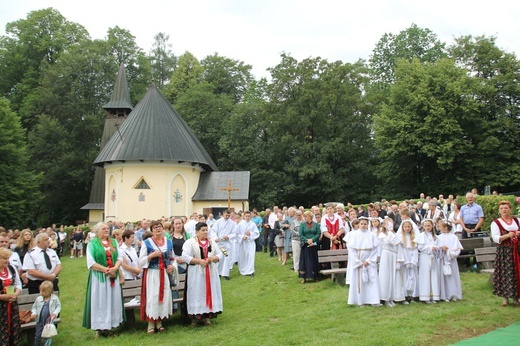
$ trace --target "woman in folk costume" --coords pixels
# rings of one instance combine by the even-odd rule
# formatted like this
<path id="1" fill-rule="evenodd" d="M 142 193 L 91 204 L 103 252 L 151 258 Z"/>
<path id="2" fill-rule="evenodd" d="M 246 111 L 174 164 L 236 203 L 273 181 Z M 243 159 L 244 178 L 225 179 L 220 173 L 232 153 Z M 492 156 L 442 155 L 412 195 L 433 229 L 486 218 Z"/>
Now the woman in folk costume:
<path id="1" fill-rule="evenodd" d="M 493 294 L 499 296 L 503 297 L 502 306 L 507 306 L 511 297 L 515 306 L 519 305 L 520 289 L 520 255 L 518 252 L 520 229 L 520 223 L 519 219 L 511 215 L 512 207 L 510 201 L 504 201 L 499 202 L 498 206 L 501 217 L 495 220 L 491 224 L 491 232 L 493 240 L 497 244 L 495 266 L 493 286 Z"/>
<path id="2" fill-rule="evenodd" d="M 393 231 L 393 229 L 389 230 L 385 232 L 381 231 L 377 236 L 380 244 L 380 250 L 381 252 L 379 266 L 379 287 L 380 299 L 385 301 L 385 305 L 391 307 L 395 306 L 395 302 L 405 302 L 405 296 L 403 280 L 404 255 L 402 246 L 400 246 L 402 239 L 397 236 Z"/>
<path id="3" fill-rule="evenodd" d="M 19 345 L 21 342 L 21 327 L 17 299 L 21 292 L 22 288 L 22 284 L 17 270 L 9 264 L 9 259 L 12 255 L 12 251 L 6 248 L 0 248 L 0 345 Z"/>
<path id="4" fill-rule="evenodd" d="M 139 261 L 140 268 L 143 268 L 140 304 L 141 305 L 140 312 L 141 320 L 148 321 L 147 333 L 152 334 L 156 332 L 164 332 L 165 328 L 162 325 L 162 320 L 168 318 L 172 313 L 172 295 L 170 279 L 169 275 L 177 271 L 175 257 L 171 240 L 165 237 L 162 223 L 159 221 L 153 221 L 151 225 L 152 236 L 143 241 L 140 252 Z"/>
<path id="5" fill-rule="evenodd" d="M 361 307 L 366 304 L 370 304 L 374 306 L 380 306 L 379 283 L 377 269 L 377 254 L 378 240 L 376 236 L 368 230 L 368 218 L 364 217 L 360 217 L 359 230 L 352 233 L 348 241 L 348 250 L 352 269 L 348 299 L 348 305 L 357 305 Z"/>
<path id="6" fill-rule="evenodd" d="M 93 230 L 96 234 L 88 244 L 87 249 L 87 266 L 89 270 L 88 282 L 83 320 L 83 327 L 96 330 L 96 338 L 101 335 L 106 336 L 109 330 L 118 326 L 126 319 L 124 311 L 123 300 L 119 277 L 120 273 L 119 269 L 122 263 L 122 254 L 117 245 L 117 241 L 109 237 L 109 228 L 107 224 L 100 222 L 93 227 Z"/>
<path id="7" fill-rule="evenodd" d="M 419 300 L 428 304 L 437 302 L 440 298 L 440 277 L 441 273 L 440 262 L 440 254 L 437 237 L 436 237 L 434 229 L 434 222 L 430 219 L 425 219 L 423 222 L 423 232 L 416 237 L 416 243 L 418 244 L 419 256 Z"/>
<path id="8" fill-rule="evenodd" d="M 216 242 L 208 238 L 208 228 L 206 223 L 196 223 L 196 236 L 187 240 L 183 245 L 182 258 L 184 262 L 188 264 L 186 280 L 185 297 L 188 317 L 191 319 L 191 326 L 196 326 L 200 321 L 205 325 L 211 325 L 210 319 L 215 318 L 223 311 L 223 305 L 220 281 L 219 276 L 218 263 L 225 258 Z"/>
<path id="9" fill-rule="evenodd" d="M 438 245 L 442 252 L 441 257 L 442 272 L 441 277 L 441 300 L 448 301 L 456 301 L 462 299 L 462 291 L 459 270 L 457 260 L 460 253 L 463 248 L 457 236 L 451 233 L 451 227 L 445 220 L 439 221 L 439 226 L 441 233 L 438 237 Z"/>
<path id="10" fill-rule="evenodd" d="M 333 205 L 328 205 L 326 209 L 326 214 L 322 217 L 320 227 L 323 235 L 322 240 L 322 249 L 326 250 L 330 249 L 332 250 L 339 249 L 343 248 L 342 239 L 345 233 L 345 229 L 343 220 L 340 216 L 334 213 L 334 209 Z"/>
<path id="11" fill-rule="evenodd" d="M 404 270 L 402 266 L 400 271 L 403 271 L 404 279 L 404 285 L 405 295 L 407 300 L 402 303 L 405 305 L 419 295 L 418 282 L 418 251 L 417 244 L 415 241 L 416 234 L 414 231 L 413 221 L 409 220 L 404 220 L 400 226 L 400 231 L 397 232 L 397 236 L 402 240 L 401 246 L 403 247 L 404 259 Z"/>

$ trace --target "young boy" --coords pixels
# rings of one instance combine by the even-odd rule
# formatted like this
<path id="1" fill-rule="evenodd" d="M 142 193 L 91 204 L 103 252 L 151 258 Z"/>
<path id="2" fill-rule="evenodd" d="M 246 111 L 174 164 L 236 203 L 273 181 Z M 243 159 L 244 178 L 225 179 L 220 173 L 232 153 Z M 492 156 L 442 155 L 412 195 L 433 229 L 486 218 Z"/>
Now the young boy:
<path id="1" fill-rule="evenodd" d="M 32 317 L 36 322 L 35 345 L 40 345 L 42 332 L 45 325 L 50 316 L 51 320 L 57 317 L 61 310 L 61 304 L 58 296 L 53 294 L 53 283 L 50 281 L 44 281 L 40 286 L 40 296 L 35 301 L 32 308 Z M 52 339 L 44 339 L 44 345 L 48 346 L 51 345 Z"/>

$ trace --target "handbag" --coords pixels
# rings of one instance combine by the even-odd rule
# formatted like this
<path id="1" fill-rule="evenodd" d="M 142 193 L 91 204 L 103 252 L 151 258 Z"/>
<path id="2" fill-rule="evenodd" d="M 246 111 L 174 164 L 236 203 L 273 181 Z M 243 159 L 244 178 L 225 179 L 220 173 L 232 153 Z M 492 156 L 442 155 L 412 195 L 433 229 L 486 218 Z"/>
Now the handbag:
<path id="1" fill-rule="evenodd" d="M 26 324 L 30 322 L 31 320 L 32 312 L 29 310 L 19 310 L 19 320 L 21 324 Z"/>
<path id="2" fill-rule="evenodd" d="M 446 276 L 452 275 L 452 271 L 451 266 L 449 263 L 447 263 L 443 265 L 443 274 Z"/>
<path id="3" fill-rule="evenodd" d="M 46 323 L 43 328 L 43 330 L 41 336 L 43 338 L 51 338 L 56 335 L 57 335 L 57 331 L 56 327 L 53 322 L 53 319 L 49 317 L 46 322 Z"/>

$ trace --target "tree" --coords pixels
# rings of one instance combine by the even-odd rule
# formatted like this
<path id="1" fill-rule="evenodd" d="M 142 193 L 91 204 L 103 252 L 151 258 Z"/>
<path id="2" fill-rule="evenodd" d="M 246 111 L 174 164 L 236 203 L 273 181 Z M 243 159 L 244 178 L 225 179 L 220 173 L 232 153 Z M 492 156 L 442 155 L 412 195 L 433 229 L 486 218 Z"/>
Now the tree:
<path id="1" fill-rule="evenodd" d="M 472 170 L 475 164 L 469 160 L 473 152 L 477 149 L 468 137 L 468 133 L 482 131 L 482 123 L 478 118 L 477 111 L 480 105 L 473 97 L 477 86 L 471 78 L 466 75 L 465 71 L 455 66 L 451 59 L 443 59 L 433 63 L 423 63 L 415 59 L 411 62 L 400 60 L 395 68 L 395 83 L 389 87 L 388 103 L 383 105 L 380 112 L 374 115 L 375 125 L 374 137 L 380 152 L 380 167 L 377 171 L 387 187 L 387 192 L 399 197 L 409 196 L 420 190 L 429 193 L 443 191 L 458 192 L 463 184 L 467 184 L 473 174 Z"/>
<path id="2" fill-rule="evenodd" d="M 200 62 L 205 72 L 203 73 L 205 81 L 213 85 L 215 94 L 224 94 L 230 96 L 233 102 L 237 103 L 243 99 L 244 95 L 248 89 L 249 84 L 253 79 L 251 72 L 252 66 L 244 64 L 244 62 L 224 57 L 222 57 L 215 53 L 216 54 L 208 56 Z"/>
<path id="3" fill-rule="evenodd" d="M 161 32 L 154 36 L 154 40 L 149 57 L 152 69 L 152 82 L 161 90 L 163 86 L 169 82 L 177 63 L 177 57 L 172 53 L 171 49 L 172 45 L 169 42 L 170 36 Z"/>
<path id="4" fill-rule="evenodd" d="M 204 69 L 196 58 L 190 52 L 186 52 L 179 57 L 177 67 L 173 73 L 169 84 L 164 89 L 164 96 L 172 103 L 176 103 L 178 97 L 179 97 L 189 89 L 195 85 L 203 81 L 203 77 Z"/>
<path id="5" fill-rule="evenodd" d="M 33 167 L 28 165 L 29 159 L 26 149 L 24 134 L 20 119 L 10 108 L 8 102 L 4 99 L 0 97 L 0 131 L 2 134 L 0 141 L 0 184 L 2 191 L 2 197 L 0 200 L 0 225 L 7 227 L 26 227 L 31 225 L 28 221 L 40 199 L 37 189 L 37 183 L 39 178 L 39 174 L 34 174 Z"/>
<path id="6" fill-rule="evenodd" d="M 436 35 L 431 30 L 419 28 L 416 24 L 412 24 L 411 27 L 406 29 L 395 35 L 391 33 L 385 33 L 376 45 L 369 60 L 372 71 L 372 81 L 383 85 L 387 85 L 395 81 L 394 71 L 398 60 L 403 59 L 409 61 L 413 59 L 417 59 L 422 62 L 434 62 L 447 56 L 445 49 L 445 44 L 438 40 Z"/>
<path id="7" fill-rule="evenodd" d="M 58 11 L 51 8 L 30 12 L 26 18 L 6 24 L 6 35 L 0 39 L 0 88 L 0 93 L 8 98 L 11 102 L 11 108 L 16 112 L 22 110 L 19 114 L 25 127 L 30 129 L 34 124 L 34 111 L 32 107 L 34 100 L 25 100 L 35 96 L 30 94 L 38 85 L 42 64 L 53 64 L 59 61 L 61 55 L 72 47 L 89 38 L 87 31 L 80 25 L 67 21 Z"/>
<path id="8" fill-rule="evenodd" d="M 210 156 L 219 167 L 219 161 L 227 159 L 227 155 L 223 154 L 218 145 L 222 131 L 223 125 L 233 109 L 233 105 L 229 96 L 225 95 L 218 95 L 213 93 L 213 86 L 206 82 L 201 82 L 192 86 L 183 93 L 178 96 L 174 105 L 175 108 L 195 133 Z"/>
<path id="9" fill-rule="evenodd" d="M 267 82 L 265 78 L 260 80 L 251 82 L 242 102 L 235 105 L 230 115 L 223 124 L 219 143 L 220 151 L 225 155 L 225 159 L 219 160 L 219 169 L 226 171 L 250 171 L 250 194 L 249 198 L 250 204 L 260 208 L 271 206 L 279 197 L 277 187 L 282 186 L 287 177 L 284 171 L 275 169 L 278 165 L 275 148 L 278 142 L 275 137 L 267 136 L 272 119 L 267 112 L 267 103 L 266 94 Z"/>
<path id="10" fill-rule="evenodd" d="M 363 200 L 372 194 L 373 177 L 372 172 L 373 148 L 370 136 L 371 124 L 368 105 L 364 102 L 363 87 L 367 82 L 366 69 L 363 63 L 345 64 L 339 61 L 332 63 L 320 58 L 310 58 L 299 62 L 290 56 L 283 54 L 281 63 L 270 69 L 272 82 L 268 87 L 267 95 L 270 101 L 266 112 L 271 119 L 267 134 L 277 142 L 272 148 L 276 159 L 273 169 L 282 171 L 290 178 L 278 188 L 280 199 L 290 204 L 303 202 L 309 205 L 328 200 L 344 200 L 348 194 L 349 201 Z"/>
<path id="11" fill-rule="evenodd" d="M 491 185 L 495 189 L 502 191 L 516 191 L 520 186 L 520 150 L 520 87 L 518 83 L 520 76 L 520 63 L 514 54 L 508 53 L 496 46 L 495 37 L 484 37 L 463 36 L 456 39 L 456 43 L 449 48 L 449 52 L 458 65 L 466 70 L 468 75 L 475 79 L 479 87 L 472 97 L 480 103 L 476 116 L 479 126 L 469 125 L 473 131 L 466 133 L 477 150 L 472 157 L 474 164 L 474 176 L 472 182 L 475 186 Z"/>
<path id="12" fill-rule="evenodd" d="M 108 30 L 106 41 L 111 50 L 116 68 L 123 62 L 125 67 L 129 85 L 131 85 L 130 92 L 131 98 L 134 104 L 138 102 L 146 92 L 151 80 L 151 68 L 149 59 L 135 41 L 135 37 L 127 30 L 117 26 Z"/>

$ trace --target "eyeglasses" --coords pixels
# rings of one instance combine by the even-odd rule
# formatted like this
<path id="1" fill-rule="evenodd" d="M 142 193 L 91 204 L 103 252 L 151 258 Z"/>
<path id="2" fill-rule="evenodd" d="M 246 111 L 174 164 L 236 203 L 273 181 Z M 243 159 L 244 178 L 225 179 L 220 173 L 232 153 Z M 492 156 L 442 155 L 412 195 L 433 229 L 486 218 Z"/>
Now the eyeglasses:
<path id="1" fill-rule="evenodd" d="M 158 226 L 154 226 L 153 229 L 160 229 L 164 227 L 161 225 L 156 225 Z"/>

